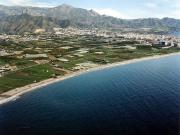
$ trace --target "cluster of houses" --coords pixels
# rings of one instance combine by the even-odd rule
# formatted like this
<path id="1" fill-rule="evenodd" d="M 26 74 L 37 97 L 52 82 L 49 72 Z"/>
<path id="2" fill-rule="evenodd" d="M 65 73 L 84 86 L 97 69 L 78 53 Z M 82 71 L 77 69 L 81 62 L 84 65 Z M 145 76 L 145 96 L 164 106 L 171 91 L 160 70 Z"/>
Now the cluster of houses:
<path id="1" fill-rule="evenodd" d="M 163 39 L 165 38 L 161 38 L 159 39 L 155 39 L 151 40 L 153 39 L 148 40 L 148 39 L 143 40 L 139 40 L 139 43 L 142 45 L 152 46 L 165 48 L 170 47 L 180 47 L 180 41 L 179 41 L 175 39 L 167 38 Z"/>
<path id="2" fill-rule="evenodd" d="M 64 29 L 62 28 L 53 28 L 53 32 L 47 32 L 43 29 L 39 29 L 35 30 L 35 34 L 29 34 L 27 33 L 22 36 L 18 35 L 0 35 L 0 40 L 7 40 L 24 41 L 36 41 L 40 39 L 51 40 L 52 37 L 55 36 L 61 37 L 79 35 L 79 36 L 88 35 L 95 36 L 99 37 L 112 38 L 113 41 L 115 38 L 123 40 L 126 40 L 133 39 L 140 42 L 140 44 L 164 47 L 169 46 L 176 46 L 180 47 L 180 37 L 176 37 L 167 35 L 163 35 L 149 34 L 142 34 L 135 32 L 126 32 L 118 31 L 120 32 L 115 32 L 108 30 L 96 29 L 98 28 L 90 29 L 81 29 L 70 27 L 69 27 Z"/>
<path id="3" fill-rule="evenodd" d="M 152 34 L 141 34 L 133 32 L 126 32 L 128 33 L 120 32 L 114 32 L 106 30 L 100 30 L 96 29 L 90 30 L 82 30 L 75 28 L 69 28 L 65 29 L 59 28 L 54 28 L 55 35 L 72 35 L 93 35 L 99 37 L 112 38 L 113 41 L 115 38 L 127 41 L 130 39 L 133 39 L 139 42 L 140 44 L 145 45 L 155 46 L 164 47 L 180 47 L 180 37 L 175 37 L 167 35 L 162 35 L 164 36 Z"/>

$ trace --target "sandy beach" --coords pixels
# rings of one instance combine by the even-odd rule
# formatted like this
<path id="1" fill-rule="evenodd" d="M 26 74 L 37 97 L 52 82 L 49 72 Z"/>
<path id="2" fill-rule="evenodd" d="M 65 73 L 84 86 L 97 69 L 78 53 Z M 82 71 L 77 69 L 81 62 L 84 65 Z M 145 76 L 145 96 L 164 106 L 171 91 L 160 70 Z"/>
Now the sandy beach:
<path id="1" fill-rule="evenodd" d="M 70 74 L 66 74 L 65 76 L 61 76 L 56 78 L 52 78 L 36 83 L 31 84 L 26 86 L 14 89 L 4 93 L 0 94 L 0 105 L 6 103 L 10 101 L 16 100 L 18 98 L 22 95 L 26 93 L 31 91 L 36 90 L 39 88 L 41 88 L 54 83 L 70 78 L 81 75 L 82 74 L 94 71 L 105 69 L 117 66 L 125 65 L 127 64 L 139 62 L 147 60 L 157 59 L 159 58 L 171 56 L 176 55 L 180 55 L 180 52 L 176 53 L 174 53 L 163 55 L 158 55 L 147 57 L 140 58 L 136 59 L 129 60 L 121 62 L 119 62 L 111 64 L 103 65 L 92 68 L 85 70 L 79 70 L 81 71 L 74 72 Z"/>

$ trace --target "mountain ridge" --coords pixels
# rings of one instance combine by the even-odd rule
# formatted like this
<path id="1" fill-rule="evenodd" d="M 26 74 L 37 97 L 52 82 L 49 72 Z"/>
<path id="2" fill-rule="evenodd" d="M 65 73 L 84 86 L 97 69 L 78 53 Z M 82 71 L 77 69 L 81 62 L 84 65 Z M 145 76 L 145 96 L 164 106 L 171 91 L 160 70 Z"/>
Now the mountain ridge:
<path id="1" fill-rule="evenodd" d="M 70 5 L 64 4 L 56 7 L 46 8 L 34 7 L 12 6 L 6 6 L 0 5 L 0 32 L 3 33 L 15 33 L 32 32 L 37 28 L 44 28 L 48 31 L 52 31 L 52 27 L 66 27 L 71 26 L 79 28 L 114 28 L 131 28 L 138 29 L 142 28 L 159 29 L 170 31 L 171 30 L 180 30 L 180 19 L 175 19 L 166 17 L 161 19 L 157 18 L 151 18 L 129 19 L 124 19 L 116 18 L 111 16 L 101 15 L 96 12 L 97 11 L 92 10 L 88 10 L 81 8 L 75 8 Z M 26 27 L 25 28 L 27 22 L 27 26 L 31 26 L 30 28 Z"/>

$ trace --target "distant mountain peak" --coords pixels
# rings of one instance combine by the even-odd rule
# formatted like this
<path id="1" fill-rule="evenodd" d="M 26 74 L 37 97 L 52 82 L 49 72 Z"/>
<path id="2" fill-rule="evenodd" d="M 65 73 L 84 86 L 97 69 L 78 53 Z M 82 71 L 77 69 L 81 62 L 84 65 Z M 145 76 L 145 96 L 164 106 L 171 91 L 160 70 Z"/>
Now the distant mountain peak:
<path id="1" fill-rule="evenodd" d="M 96 12 L 96 11 L 92 9 L 88 11 L 92 14 L 92 15 L 97 16 L 100 14 Z"/>
<path id="2" fill-rule="evenodd" d="M 158 29 L 167 30 L 180 30 L 180 19 L 166 18 L 161 19 L 153 18 L 131 19 L 132 20 L 125 19 L 121 19 L 109 16 L 101 15 L 92 9 L 90 10 L 80 8 L 76 8 L 70 5 L 64 4 L 63 4 L 53 8 L 26 7 L 18 6 L 4 6 L 0 5 L 0 33 L 16 33 L 31 32 L 35 30 L 37 28 L 44 28 L 49 31 L 50 31 L 55 27 L 60 27 L 64 28 L 68 27 L 83 28 L 114 28 L 112 29 L 119 28 L 131 28 L 135 29 L 144 28 Z"/>
<path id="3" fill-rule="evenodd" d="M 63 5 L 60 5 L 54 8 L 74 8 L 70 5 L 66 4 L 61 4 Z"/>

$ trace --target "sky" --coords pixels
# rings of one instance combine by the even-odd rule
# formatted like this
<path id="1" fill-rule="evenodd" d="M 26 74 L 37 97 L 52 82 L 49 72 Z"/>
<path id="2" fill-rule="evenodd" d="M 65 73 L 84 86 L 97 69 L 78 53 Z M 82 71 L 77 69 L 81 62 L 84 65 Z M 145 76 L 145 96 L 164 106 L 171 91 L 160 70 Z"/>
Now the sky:
<path id="1" fill-rule="evenodd" d="M 88 9 L 88 10 L 92 9 L 101 14 L 112 16 L 125 19 L 146 18 L 152 17 L 155 18 L 159 18 L 168 17 L 173 18 L 180 19 L 180 0 L 0 0 L 0 4 L 12 6 L 13 5 L 29 6 L 44 7 L 54 7 L 62 4 L 66 4 L 71 5 L 75 7 Z"/>

